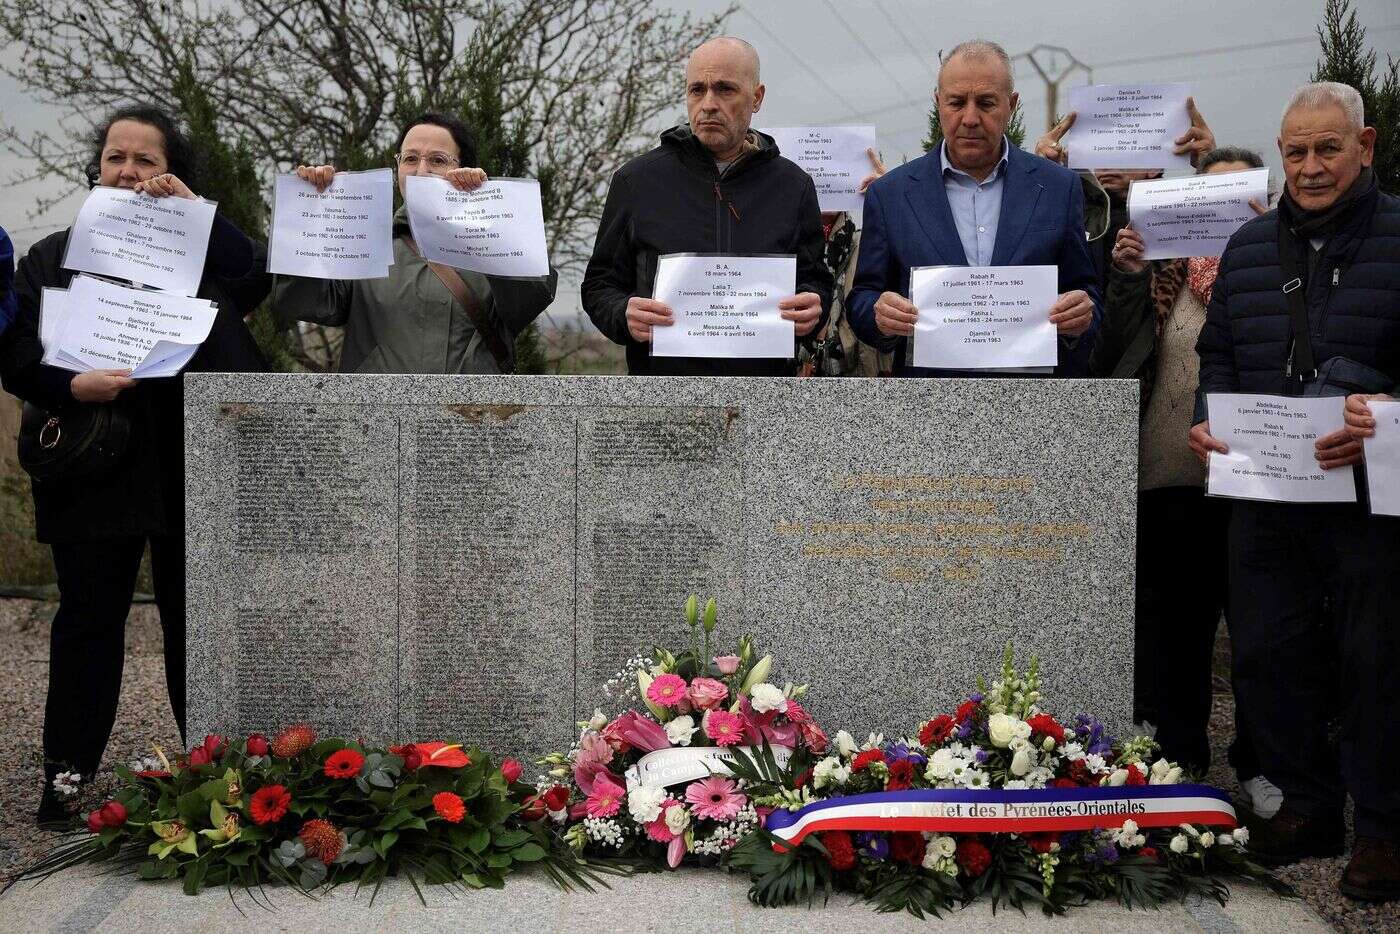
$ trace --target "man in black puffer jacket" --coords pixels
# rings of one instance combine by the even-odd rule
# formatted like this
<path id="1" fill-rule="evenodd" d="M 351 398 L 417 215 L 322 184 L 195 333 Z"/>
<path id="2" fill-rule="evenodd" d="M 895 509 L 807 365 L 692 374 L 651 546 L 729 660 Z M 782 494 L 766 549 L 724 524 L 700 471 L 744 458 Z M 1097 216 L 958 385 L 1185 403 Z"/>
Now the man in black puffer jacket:
<path id="1" fill-rule="evenodd" d="M 1369 515 L 1365 504 L 1323 505 L 1241 501 L 1234 504 L 1230 529 L 1230 626 L 1237 704 L 1258 745 L 1262 769 L 1285 793 L 1284 805 L 1271 821 L 1251 821 L 1251 849 L 1260 859 L 1281 864 L 1312 856 L 1339 856 L 1344 846 L 1343 803 L 1348 792 L 1355 806 L 1356 845 L 1339 886 L 1344 895 L 1373 900 L 1400 898 L 1400 694 L 1393 683 L 1400 660 L 1400 617 L 1392 591 L 1400 573 L 1400 519 Z M 1226 247 L 1199 342 L 1200 386 L 1191 443 L 1198 456 L 1227 449 L 1210 434 L 1205 405 L 1207 393 L 1350 394 L 1346 402 L 1350 427 L 1317 440 L 1316 460 L 1326 469 L 1360 463 L 1368 401 L 1400 390 L 1400 199 L 1379 191 L 1371 166 L 1376 130 L 1364 127 L 1361 97 L 1347 85 L 1324 83 L 1300 88 L 1285 112 L 1279 142 L 1288 186 L 1278 209 L 1244 224 Z M 1313 361 L 1293 338 L 1289 299 L 1282 286 L 1300 278 Z M 1355 385 L 1316 392 L 1317 369 L 1338 357 L 1349 359 Z M 1340 712 L 1341 773 L 1327 741 L 1327 720 Z M 1330 669 L 1317 663 L 1334 651 L 1341 657 L 1340 683 L 1329 682 Z M 1279 259 L 1292 249 L 1296 273 L 1286 273 Z"/>
<path id="2" fill-rule="evenodd" d="M 833 280 L 823 261 L 823 233 L 814 182 L 798 165 L 780 156 L 772 138 L 750 129 L 750 119 L 764 100 L 757 54 L 746 41 L 723 36 L 697 47 L 687 66 L 686 95 L 690 126 L 673 127 L 662 135 L 661 146 L 627 163 L 614 174 L 581 290 L 584 309 L 603 335 L 625 346 L 629 373 L 651 375 L 792 376 L 796 360 L 770 359 L 708 359 L 650 356 L 651 327 L 672 325 L 671 309 L 652 297 L 658 257 L 669 253 L 796 254 L 796 294 L 778 303 L 783 317 L 793 321 L 798 339 L 820 328 L 830 307 Z"/>

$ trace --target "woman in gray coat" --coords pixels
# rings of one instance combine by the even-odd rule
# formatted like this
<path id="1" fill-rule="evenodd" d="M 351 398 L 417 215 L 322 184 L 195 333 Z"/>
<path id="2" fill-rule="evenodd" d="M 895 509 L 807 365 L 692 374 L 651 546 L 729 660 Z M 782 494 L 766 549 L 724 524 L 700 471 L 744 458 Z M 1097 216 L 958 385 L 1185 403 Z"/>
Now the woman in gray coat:
<path id="1" fill-rule="evenodd" d="M 297 320 L 346 329 L 340 363 L 341 372 L 380 373 L 500 373 L 514 370 L 514 340 L 553 301 L 558 273 L 536 278 L 500 278 L 425 262 L 413 242 L 403 207 L 394 217 L 393 263 L 386 278 L 342 281 L 275 275 L 271 303 L 279 318 L 290 323 Z M 477 161 L 476 147 L 465 125 L 449 116 L 427 113 L 410 120 L 400 137 L 397 157 L 400 192 L 408 175 L 439 174 L 461 190 L 472 190 L 487 181 L 486 172 L 470 166 Z M 324 165 L 298 167 L 298 176 L 323 190 L 331 184 L 336 168 Z"/>

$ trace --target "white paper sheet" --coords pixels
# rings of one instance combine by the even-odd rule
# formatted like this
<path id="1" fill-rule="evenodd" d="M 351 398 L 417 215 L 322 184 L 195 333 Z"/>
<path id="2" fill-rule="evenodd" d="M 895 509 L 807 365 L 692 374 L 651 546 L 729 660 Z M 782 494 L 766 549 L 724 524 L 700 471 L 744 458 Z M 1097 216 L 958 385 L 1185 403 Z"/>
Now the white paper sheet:
<path id="1" fill-rule="evenodd" d="M 675 319 L 673 325 L 652 328 L 652 350 L 653 356 L 724 358 L 792 358 L 795 353 L 795 323 L 781 318 L 777 303 L 795 293 L 796 261 L 794 256 L 743 257 L 688 254 L 672 254 L 659 257 L 653 297 L 669 306 Z"/>
<path id="2" fill-rule="evenodd" d="M 444 179 L 433 176 L 409 176 L 405 185 L 405 199 L 412 233 L 422 254 L 427 260 L 488 275 L 511 277 L 536 277 L 548 275 L 549 269 L 539 185 L 534 179 L 492 179 L 473 192 L 461 192 Z"/>
<path id="3" fill-rule="evenodd" d="M 1209 495 L 1281 502 L 1315 503 L 1356 502 L 1354 474 L 1352 466 L 1323 470 L 1315 458 L 1315 441 L 1343 427 L 1344 397 L 1303 398 L 1260 394 L 1212 393 L 1207 396 L 1210 433 L 1229 448 L 1229 454 L 1209 453 L 1208 488 Z"/>
<path id="4" fill-rule="evenodd" d="M 1375 437 L 1364 439 L 1363 444 L 1371 514 L 1375 515 L 1400 516 L 1400 401 L 1372 401 L 1368 404 L 1377 423 Z"/>
<path id="5" fill-rule="evenodd" d="M 48 327 L 51 344 L 45 345 L 45 363 L 78 371 L 89 369 L 131 369 L 135 378 L 173 375 L 184 365 L 207 337 L 218 309 L 209 301 L 171 293 L 130 288 L 87 276 L 77 276 L 58 307 L 64 312 L 59 323 Z M 51 303 L 53 296 L 45 295 L 44 300 Z"/>
<path id="6" fill-rule="evenodd" d="M 330 186 L 323 192 L 291 173 L 275 177 L 273 215 L 270 237 L 268 271 L 275 274 L 342 280 L 384 278 L 393 262 L 392 229 L 394 172 L 389 168 L 357 172 L 336 173 Z"/>
<path id="7" fill-rule="evenodd" d="M 1239 227 L 1257 215 L 1248 203 L 1251 198 L 1267 206 L 1269 169 L 1252 170 L 1155 180 L 1136 180 L 1131 183 L 1127 203 L 1130 221 L 1144 239 L 1147 260 L 1200 256 L 1220 256 L 1229 239 Z"/>
<path id="8" fill-rule="evenodd" d="M 216 206 L 214 202 L 173 197 L 156 198 L 124 189 L 97 186 L 90 191 L 72 228 L 63 263 L 64 268 L 127 280 L 191 296 L 197 289 L 203 272 Z"/>
<path id="9" fill-rule="evenodd" d="M 772 128 L 761 130 L 775 139 L 781 155 L 796 163 L 811 176 L 816 188 L 820 210 L 824 212 L 859 211 L 863 205 L 863 195 L 859 193 L 859 184 L 873 171 L 866 150 L 877 148 L 875 126 L 861 125 L 857 126 L 805 126 Z"/>
<path id="10" fill-rule="evenodd" d="M 1014 266 L 986 267 L 944 266 L 911 269 L 911 300 L 918 309 L 913 346 L 913 366 L 949 369 L 999 369 L 1017 367 L 1053 367 L 1057 362 L 1057 330 L 1048 317 L 1057 298 L 1058 274 L 1056 266 Z"/>
<path id="11" fill-rule="evenodd" d="M 1067 110 L 1077 112 L 1075 123 L 1062 139 L 1062 145 L 1068 149 L 1068 163 L 1071 168 L 1162 169 L 1191 169 L 1189 155 L 1174 155 L 1175 141 L 1190 128 L 1190 120 L 1185 101 L 1191 94 L 1191 84 L 1178 83 L 1155 85 L 1091 85 L 1070 88 L 1067 95 Z"/>

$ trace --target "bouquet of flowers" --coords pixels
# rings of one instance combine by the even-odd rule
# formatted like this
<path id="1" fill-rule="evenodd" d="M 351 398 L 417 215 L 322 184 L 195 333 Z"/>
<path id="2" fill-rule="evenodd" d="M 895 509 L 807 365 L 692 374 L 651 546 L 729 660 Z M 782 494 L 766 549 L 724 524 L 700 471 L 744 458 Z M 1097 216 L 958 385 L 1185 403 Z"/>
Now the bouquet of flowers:
<path id="1" fill-rule="evenodd" d="M 710 645 L 717 614 L 714 599 L 701 610 L 693 595 L 684 606 L 691 644 L 677 653 L 657 647 L 649 658 L 633 657 L 605 690 L 620 705 L 635 705 L 611 717 L 599 711 L 581 727 L 581 735 L 572 749 L 541 760 L 551 771 L 526 807 L 526 814 L 557 823 L 562 840 L 576 852 L 678 866 L 687 854 L 718 858 L 757 828 L 766 811 L 753 803 L 742 780 L 730 775 L 729 764 L 757 746 L 772 760 L 799 774 L 828 749 L 827 737 L 800 703 L 807 686 L 771 683 L 772 656 L 757 658 L 750 638 L 741 638 L 732 654 L 718 654 Z"/>
<path id="2" fill-rule="evenodd" d="M 497 767 L 481 750 L 439 741 L 380 748 L 341 739 L 320 740 L 308 725 L 293 725 L 271 739 L 255 734 L 238 743 L 216 735 L 172 761 L 161 751 L 132 767 L 119 767 L 116 793 L 87 816 L 86 829 L 75 833 L 19 879 L 40 879 L 82 863 L 111 862 L 148 880 L 180 879 L 191 896 L 208 885 L 254 889 L 265 883 L 284 883 L 306 893 L 323 885 L 355 881 L 377 887 L 391 874 L 438 884 L 457 883 L 470 887 L 498 887 L 519 864 L 541 864 L 559 885 L 588 888 L 599 876 L 537 824 L 519 818 L 520 807 L 534 789 L 520 781 L 521 764 L 508 758 Z"/>
<path id="3" fill-rule="evenodd" d="M 1128 907 L 1153 905 L 1194 892 L 1224 900 L 1228 892 L 1222 877 L 1247 877 L 1289 891 L 1246 855 L 1247 831 L 1237 827 L 1227 795 L 1207 786 L 1183 784 L 1182 768 L 1152 755 L 1156 744 L 1143 736 L 1120 742 L 1088 714 L 1063 723 L 1040 706 L 1038 662 L 1033 658 L 1025 675 L 1016 671 L 1008 645 L 999 678 L 989 686 L 979 677 L 977 690 L 955 710 L 923 721 L 912 738 L 889 741 L 877 733 L 861 743 L 843 730 L 834 737 L 831 750 L 791 787 L 787 772 L 751 755 L 734 770 L 750 777 L 749 792 L 756 806 L 778 808 L 728 855 L 727 865 L 751 875 L 750 900 L 767 907 L 812 900 L 837 889 L 859 894 L 883 911 L 907 911 L 921 917 L 984 897 L 1019 908 L 1034 902 L 1050 915 L 1095 898 L 1115 898 Z"/>

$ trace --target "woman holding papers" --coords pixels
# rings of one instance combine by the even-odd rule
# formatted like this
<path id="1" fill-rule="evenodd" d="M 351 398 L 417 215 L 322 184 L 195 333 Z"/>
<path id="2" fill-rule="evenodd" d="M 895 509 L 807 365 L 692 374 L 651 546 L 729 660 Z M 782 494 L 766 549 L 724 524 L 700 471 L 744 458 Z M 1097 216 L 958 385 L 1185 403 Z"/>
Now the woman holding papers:
<path id="1" fill-rule="evenodd" d="M 59 418 L 81 405 L 117 406 L 131 425 L 125 454 L 116 467 L 79 476 L 55 476 L 33 483 L 37 538 L 52 547 L 61 603 L 53 624 L 43 744 L 47 779 L 37 819 L 43 824 L 67 816 L 51 784 L 60 771 L 94 772 L 105 748 L 116 713 L 124 656 L 124 629 L 143 553 L 150 542 L 154 588 L 164 635 L 166 677 L 173 713 L 183 733 L 185 617 L 182 388 L 180 377 L 134 381 L 125 370 L 92 370 L 78 374 L 44 364 L 40 332 L 40 301 L 44 288 L 67 288 L 75 273 L 62 267 L 72 228 L 52 234 L 34 245 L 19 264 L 16 281 L 17 319 L 0 337 L 0 379 L 7 391 Z M 188 368 L 209 371 L 255 371 L 265 367 L 242 318 L 265 296 L 268 286 L 261 249 L 225 219 L 213 223 L 198 296 L 218 304 L 217 319 Z M 154 108 L 134 107 L 115 112 L 98 130 L 88 171 L 91 184 L 141 191 L 158 198 L 195 198 L 188 184 L 193 166 L 190 145 L 171 118 Z"/>
<path id="2" fill-rule="evenodd" d="M 1207 730 L 1212 700 L 1211 668 L 1216 629 L 1226 604 L 1228 502 L 1204 496 L 1204 470 L 1185 441 L 1192 419 L 1199 363 L 1195 349 L 1220 261 L 1215 256 L 1145 262 L 1143 237 L 1128 225 L 1117 233 L 1106 294 L 1103 330 L 1090 359 L 1091 376 L 1140 379 L 1143 387 L 1139 477 L 1138 596 L 1138 638 L 1148 662 L 1140 670 L 1165 754 L 1204 773 L 1211 758 Z M 1242 729 L 1228 756 L 1258 811 L 1273 813 L 1282 801 L 1280 792 L 1260 774 L 1253 747 Z M 1258 154 L 1234 147 L 1214 150 L 1204 156 L 1197 174 L 1242 171 L 1264 165 Z"/>
<path id="3" fill-rule="evenodd" d="M 502 278 L 425 262 L 410 233 L 406 209 L 400 208 L 393 218 L 393 261 L 385 278 L 344 281 L 278 274 L 274 278 L 272 305 L 280 318 L 346 328 L 340 366 L 342 372 L 389 373 L 496 373 L 513 371 L 515 338 L 553 301 L 558 273 L 536 278 Z M 407 125 L 399 140 L 397 177 L 401 195 L 408 176 L 429 174 L 443 177 L 460 190 L 473 191 L 488 180 L 485 171 L 470 166 L 477 161 L 477 150 L 465 125 L 450 117 L 431 113 L 418 116 Z M 322 191 L 331 185 L 336 171 L 332 165 L 299 167 L 296 174 Z"/>

